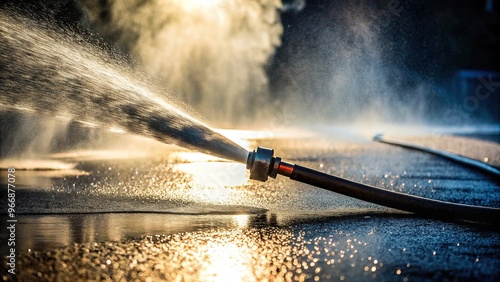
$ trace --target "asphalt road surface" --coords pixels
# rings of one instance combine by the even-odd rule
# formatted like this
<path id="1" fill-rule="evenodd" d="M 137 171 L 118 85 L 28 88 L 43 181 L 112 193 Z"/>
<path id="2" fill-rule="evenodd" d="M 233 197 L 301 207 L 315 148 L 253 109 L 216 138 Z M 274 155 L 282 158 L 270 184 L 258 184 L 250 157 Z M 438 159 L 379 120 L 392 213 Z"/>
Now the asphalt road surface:
<path id="1" fill-rule="evenodd" d="M 249 180 L 244 164 L 236 164 L 135 137 L 120 135 L 113 140 L 128 140 L 121 145 L 89 150 L 69 151 L 34 160 L 3 160 L 2 165 L 2 188 L 1 207 L 7 207 L 7 167 L 16 167 L 16 255 L 15 276 L 2 267 L 3 279 L 17 278 L 21 281 L 55 280 L 62 281 L 95 280 L 124 281 L 359 281 L 373 280 L 378 281 L 498 281 L 500 277 L 500 226 L 463 222 L 429 219 L 353 199 L 281 177 L 262 183 Z M 322 134 L 305 134 L 266 136 L 247 141 L 247 147 L 264 146 L 274 148 L 277 155 L 287 161 L 357 181 L 396 191 L 453 202 L 494 207 L 500 207 L 500 182 L 498 178 L 429 154 L 374 142 L 364 136 L 336 130 L 321 130 Z M 401 138 L 475 158 L 500 167 L 500 137 L 494 134 L 454 135 L 420 135 Z M 2 209 L 1 253 L 6 267 L 6 257 L 9 253 L 6 208 Z"/>

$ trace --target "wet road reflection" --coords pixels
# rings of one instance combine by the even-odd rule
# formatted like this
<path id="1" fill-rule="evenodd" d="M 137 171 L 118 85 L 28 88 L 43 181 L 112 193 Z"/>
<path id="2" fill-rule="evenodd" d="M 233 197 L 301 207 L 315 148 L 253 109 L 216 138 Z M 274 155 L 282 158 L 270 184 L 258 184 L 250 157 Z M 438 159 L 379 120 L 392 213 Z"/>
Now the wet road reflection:
<path id="1" fill-rule="evenodd" d="M 498 270 L 499 264 L 497 256 L 500 246 L 499 234 L 494 229 L 404 216 L 350 217 L 319 217 L 297 220 L 278 217 L 272 214 L 256 215 L 235 215 L 194 217 L 176 221 L 147 215 L 136 220 L 151 219 L 143 231 L 150 234 L 159 234 L 128 239 L 124 237 L 137 235 L 128 228 L 120 229 L 120 224 L 104 221 L 103 225 L 110 224 L 115 226 L 114 240 L 99 242 L 98 234 L 95 238 L 97 242 L 73 243 L 66 247 L 41 252 L 31 251 L 20 256 L 19 267 L 22 279 L 42 278 L 50 280 L 71 281 L 77 277 L 84 279 L 167 281 L 334 281 L 350 280 L 405 281 L 410 277 L 430 280 L 445 278 L 451 280 L 472 275 L 482 281 L 494 281 L 499 277 Z M 100 227 L 95 221 L 87 231 L 77 230 L 73 233 L 91 234 L 95 230 L 114 229 L 110 226 Z M 122 224 L 128 221 L 134 224 L 134 220 L 126 219 L 126 215 L 105 215 L 114 221 L 122 217 Z M 88 218 L 81 223 L 69 223 L 82 229 L 92 221 Z M 79 240 L 70 234 L 62 234 L 62 239 Z M 85 241 L 91 238 L 79 238 Z"/>
<path id="2" fill-rule="evenodd" d="M 235 214 L 230 215 L 220 214 L 207 214 L 203 215 L 152 213 L 113 213 L 79 214 L 39 215 L 24 215 L 18 216 L 18 229 L 17 248 L 22 252 L 42 251 L 51 247 L 63 247 L 75 243 L 114 241 L 120 241 L 128 239 L 141 237 L 145 234 L 170 234 L 182 232 L 191 232 L 218 227 L 223 228 L 234 228 L 252 226 L 267 226 L 276 224 L 276 216 L 264 213 L 260 214 Z"/>

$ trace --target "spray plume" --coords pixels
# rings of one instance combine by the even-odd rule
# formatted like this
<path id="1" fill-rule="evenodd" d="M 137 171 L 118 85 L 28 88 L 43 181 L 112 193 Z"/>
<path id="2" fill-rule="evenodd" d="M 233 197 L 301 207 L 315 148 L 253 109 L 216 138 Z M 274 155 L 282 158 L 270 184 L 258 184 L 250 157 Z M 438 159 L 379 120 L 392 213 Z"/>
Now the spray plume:
<path id="1" fill-rule="evenodd" d="M 58 116 L 108 126 L 116 126 L 129 132 L 146 136 L 236 161 L 245 162 L 247 151 L 190 117 L 173 105 L 155 94 L 146 83 L 138 81 L 128 69 L 112 62 L 107 57 L 96 55 L 102 53 L 74 37 L 50 30 L 26 19 L 0 11 L 0 108 L 29 111 L 50 116 Z"/>
<path id="2" fill-rule="evenodd" d="M 278 10 L 282 5 L 280 0 L 154 0 L 110 1 L 80 0 L 81 5 L 85 11 L 87 24 L 93 29 L 106 36 L 111 42 L 119 42 L 120 46 L 140 61 L 146 71 L 162 80 L 179 97 L 206 117 L 222 126 L 229 126 L 244 118 L 246 113 L 252 113 L 268 99 L 268 82 L 264 68 L 275 49 L 279 44 L 282 31 Z"/>

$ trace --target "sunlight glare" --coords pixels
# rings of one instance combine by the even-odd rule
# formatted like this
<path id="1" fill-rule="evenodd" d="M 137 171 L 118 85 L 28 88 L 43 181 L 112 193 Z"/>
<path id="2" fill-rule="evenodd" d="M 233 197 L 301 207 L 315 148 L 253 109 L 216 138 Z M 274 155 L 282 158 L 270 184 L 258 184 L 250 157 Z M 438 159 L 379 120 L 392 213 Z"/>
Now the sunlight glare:
<path id="1" fill-rule="evenodd" d="M 209 243 L 207 252 L 209 257 L 208 262 L 203 272 L 206 272 L 200 277 L 212 277 L 217 281 L 244 281 L 253 275 L 251 268 L 252 264 L 252 258 L 247 246 L 239 246 L 234 243 L 223 243 L 219 242 L 217 243 Z"/>
<path id="2" fill-rule="evenodd" d="M 222 0 L 181 0 L 180 2 L 183 7 L 188 11 L 192 11 L 199 10 L 203 11 L 205 10 L 217 8 L 217 6 L 222 4 L 222 3 L 226 1 Z"/>

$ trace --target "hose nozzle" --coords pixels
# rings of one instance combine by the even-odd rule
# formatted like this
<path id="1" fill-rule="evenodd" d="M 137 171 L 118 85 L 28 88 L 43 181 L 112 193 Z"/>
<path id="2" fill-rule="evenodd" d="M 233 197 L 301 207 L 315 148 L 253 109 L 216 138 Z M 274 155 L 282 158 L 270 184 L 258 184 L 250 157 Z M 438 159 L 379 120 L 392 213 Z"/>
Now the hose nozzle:
<path id="1" fill-rule="evenodd" d="M 264 182 L 268 179 L 268 177 L 276 178 L 277 174 L 280 174 L 286 176 L 290 176 L 293 169 L 293 165 L 281 161 L 281 158 L 277 157 L 274 157 L 274 150 L 268 148 L 258 147 L 257 149 L 249 153 L 247 160 L 247 169 L 250 170 L 250 179 L 256 180 Z"/>

